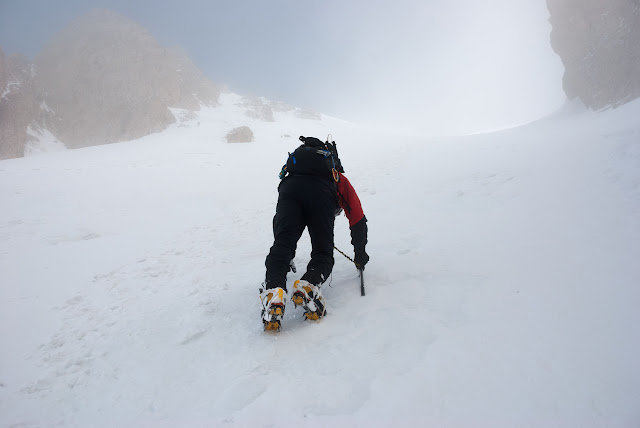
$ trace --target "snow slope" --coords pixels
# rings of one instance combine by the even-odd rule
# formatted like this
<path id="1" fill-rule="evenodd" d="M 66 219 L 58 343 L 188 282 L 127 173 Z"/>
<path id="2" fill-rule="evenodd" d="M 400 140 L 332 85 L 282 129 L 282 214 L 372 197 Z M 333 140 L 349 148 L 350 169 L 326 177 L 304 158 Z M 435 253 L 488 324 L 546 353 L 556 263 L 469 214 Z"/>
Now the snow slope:
<path id="1" fill-rule="evenodd" d="M 226 144 L 224 134 L 240 120 L 239 112 L 221 109 L 203 111 L 197 120 L 133 142 L 52 153 L 0 162 L 0 426 L 264 426 L 633 427 L 640 425 L 640 263 L 640 101 L 606 112 L 562 113 L 523 127 L 490 134 L 435 140 L 384 134 L 326 117 L 312 122 L 279 112 L 275 123 L 252 122 L 256 140 L 248 144 Z M 330 132 L 336 140 L 347 174 L 358 192 L 369 221 L 369 264 L 365 272 L 367 296 L 361 296 L 355 267 L 337 252 L 333 276 L 323 288 L 330 314 L 319 323 L 303 322 L 300 311 L 289 304 L 280 334 L 262 332 L 258 288 L 264 276 L 264 258 L 269 251 L 279 169 L 301 134 L 323 138 Z M 336 219 L 336 247 L 352 254 L 347 219 Z M 306 233 L 299 244 L 296 280 L 308 261 L 310 247 Z"/>

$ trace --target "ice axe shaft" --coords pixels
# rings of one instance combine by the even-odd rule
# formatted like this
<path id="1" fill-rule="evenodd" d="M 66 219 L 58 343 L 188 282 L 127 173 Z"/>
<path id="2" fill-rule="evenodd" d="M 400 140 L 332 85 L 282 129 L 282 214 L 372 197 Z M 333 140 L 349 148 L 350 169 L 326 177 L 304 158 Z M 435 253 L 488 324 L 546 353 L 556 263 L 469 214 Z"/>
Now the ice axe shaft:
<path id="1" fill-rule="evenodd" d="M 334 245 L 334 249 L 338 251 L 340 253 L 346 258 L 356 265 L 356 267 L 358 270 L 360 275 L 361 289 L 361 296 L 365 296 L 364 282 L 363 275 L 363 269 L 351 258 L 339 249 Z"/>

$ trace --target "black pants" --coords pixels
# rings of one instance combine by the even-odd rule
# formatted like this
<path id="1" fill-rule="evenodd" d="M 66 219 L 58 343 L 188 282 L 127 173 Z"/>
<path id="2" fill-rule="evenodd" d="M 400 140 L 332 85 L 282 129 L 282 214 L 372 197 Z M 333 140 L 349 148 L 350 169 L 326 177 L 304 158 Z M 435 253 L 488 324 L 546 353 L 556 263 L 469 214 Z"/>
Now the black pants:
<path id="1" fill-rule="evenodd" d="M 297 243 L 307 226 L 312 246 L 311 259 L 307 266 L 307 271 L 301 278 L 317 285 L 325 281 L 331 273 L 334 263 L 333 253 L 334 237 L 333 233 L 335 214 L 338 204 L 335 186 L 331 181 L 316 176 L 295 175 L 285 178 L 279 188 L 279 196 L 273 221 L 274 243 L 265 261 L 266 269 L 266 288 L 283 287 L 286 291 L 286 276 L 289 270 L 290 262 L 295 255 Z"/>

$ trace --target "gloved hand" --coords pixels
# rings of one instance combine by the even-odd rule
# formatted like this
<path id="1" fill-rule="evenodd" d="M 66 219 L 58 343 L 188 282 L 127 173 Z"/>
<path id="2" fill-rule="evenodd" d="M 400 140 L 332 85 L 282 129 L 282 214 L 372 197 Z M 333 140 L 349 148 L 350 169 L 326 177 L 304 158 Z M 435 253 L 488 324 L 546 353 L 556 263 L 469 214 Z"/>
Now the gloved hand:
<path id="1" fill-rule="evenodd" d="M 355 250 L 355 255 L 354 260 L 356 264 L 356 267 L 363 270 L 365 269 L 365 265 L 367 264 L 369 260 L 369 256 L 364 249 Z"/>
<path id="2" fill-rule="evenodd" d="M 366 217 L 364 217 L 354 225 L 350 227 L 352 240 L 351 240 L 354 250 L 355 255 L 354 260 L 358 268 L 364 270 L 364 266 L 369 262 L 369 257 L 365 250 L 365 247 L 367 243 L 367 238 L 368 230 Z"/>

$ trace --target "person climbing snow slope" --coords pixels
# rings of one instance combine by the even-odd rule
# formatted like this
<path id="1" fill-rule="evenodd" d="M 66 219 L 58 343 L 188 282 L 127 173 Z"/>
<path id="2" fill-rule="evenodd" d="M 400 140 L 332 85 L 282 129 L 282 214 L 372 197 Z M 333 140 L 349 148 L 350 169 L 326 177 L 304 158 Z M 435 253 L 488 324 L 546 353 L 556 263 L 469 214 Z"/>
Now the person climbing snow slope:
<path id="1" fill-rule="evenodd" d="M 291 299 L 296 307 L 300 306 L 305 310 L 305 319 L 318 320 L 326 314 L 326 303 L 320 288 L 333 270 L 334 229 L 335 218 L 343 209 L 348 219 L 355 256 L 354 261 L 358 269 L 363 269 L 370 259 L 365 250 L 368 230 L 367 223 L 359 198 L 346 176 L 337 152 L 335 142 L 323 142 L 317 138 L 300 136 L 302 143 L 288 158 L 280 173 L 281 182 L 278 188 L 279 195 L 273 222 L 274 242 L 265 261 L 266 270 L 265 281 L 261 289 L 262 317 L 265 330 L 280 330 L 288 296 L 286 281 L 288 272 L 295 269 L 293 262 L 298 242 L 306 226 L 310 237 L 312 249 L 311 258 L 302 277 L 294 282 Z"/>

